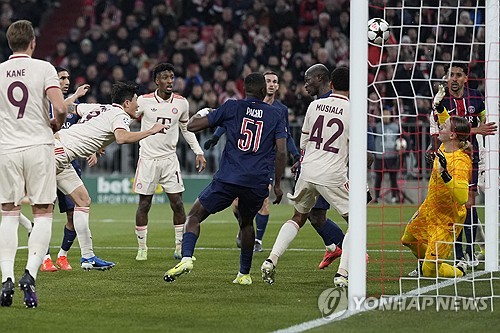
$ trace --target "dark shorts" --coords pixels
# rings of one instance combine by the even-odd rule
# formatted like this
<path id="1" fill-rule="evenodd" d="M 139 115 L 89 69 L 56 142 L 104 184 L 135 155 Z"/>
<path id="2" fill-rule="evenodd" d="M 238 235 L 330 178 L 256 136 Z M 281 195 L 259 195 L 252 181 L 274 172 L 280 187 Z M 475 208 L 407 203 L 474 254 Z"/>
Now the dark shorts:
<path id="1" fill-rule="evenodd" d="M 225 183 L 215 180 L 213 180 L 200 194 L 198 197 L 199 201 L 208 213 L 214 214 L 230 206 L 235 198 L 239 198 L 238 205 L 239 216 L 253 218 L 261 208 L 264 201 L 268 196 L 269 192 L 268 188 L 251 188 L 233 184 Z"/>
<path id="2" fill-rule="evenodd" d="M 57 196 L 59 209 L 60 213 L 64 213 L 74 209 L 75 205 L 68 195 L 67 197 L 62 191 L 58 190 L 57 191 Z M 79 161 L 75 160 L 71 162 L 71 163 L 73 167 L 77 173 L 80 177 L 81 179 L 81 167 Z"/>
<path id="3" fill-rule="evenodd" d="M 330 209 L 330 204 L 321 196 L 319 196 L 317 201 L 313 209 L 321 209 L 326 210 Z"/>

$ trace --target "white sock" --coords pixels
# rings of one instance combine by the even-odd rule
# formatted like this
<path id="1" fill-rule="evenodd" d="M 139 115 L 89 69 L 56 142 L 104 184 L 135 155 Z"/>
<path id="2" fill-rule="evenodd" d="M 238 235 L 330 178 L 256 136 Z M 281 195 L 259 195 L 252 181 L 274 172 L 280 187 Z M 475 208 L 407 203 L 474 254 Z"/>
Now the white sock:
<path id="1" fill-rule="evenodd" d="M 36 279 L 37 273 L 43 261 L 50 243 L 53 217 L 51 212 L 46 214 L 34 215 L 34 226 L 28 241 L 28 259 L 26 268 L 34 279 Z"/>
<path id="2" fill-rule="evenodd" d="M 342 275 L 347 276 L 348 274 L 348 266 L 349 246 L 349 232 L 346 232 L 344 238 L 343 242 L 342 253 L 339 266 L 338 269 L 338 273 Z"/>
<path id="3" fill-rule="evenodd" d="M 138 245 L 140 249 L 147 249 L 147 226 L 136 226 L 135 228 L 136 238 L 137 236 Z"/>
<path id="4" fill-rule="evenodd" d="M 75 207 L 74 212 L 73 220 L 74 226 L 75 231 L 76 231 L 79 244 L 80 245 L 82 258 L 91 258 L 95 255 L 92 248 L 93 245 L 91 232 L 89 226 L 89 207 Z"/>
<path id="5" fill-rule="evenodd" d="M 26 216 L 21 213 L 19 223 L 26 229 L 28 233 L 31 233 L 33 227 L 32 223 Z"/>
<path id="6" fill-rule="evenodd" d="M 60 249 L 60 250 L 57 257 L 60 258 L 58 257 L 66 256 L 67 258 L 67 253 L 69 252 L 62 249 Z"/>
<path id="7" fill-rule="evenodd" d="M 273 246 L 271 253 L 269 258 L 273 263 L 276 267 L 279 257 L 283 255 L 286 250 L 291 242 L 297 235 L 300 228 L 297 223 L 292 220 L 289 220 L 283 224 Z"/>
<path id="8" fill-rule="evenodd" d="M 182 243 L 183 236 L 184 230 L 184 224 L 180 224 L 182 225 L 174 225 L 175 237 L 175 242 L 176 248 L 179 247 L 181 247 Z"/>
<path id="9" fill-rule="evenodd" d="M 48 259 L 52 259 L 51 258 L 50 254 L 46 254 L 43 259 L 44 261 Z"/>
<path id="10" fill-rule="evenodd" d="M 478 244 L 478 245 L 482 251 L 485 247 L 484 241 L 485 243 L 485 238 L 483 226 L 481 222 L 478 217 L 478 223 L 476 231 L 476 236 L 475 241 L 482 244 Z"/>
<path id="11" fill-rule="evenodd" d="M 337 246 L 335 243 L 333 243 L 331 244 L 326 246 L 326 251 L 331 252 L 332 252 L 336 250 Z"/>
<path id="12" fill-rule="evenodd" d="M 0 265 L 2 273 L 2 282 L 5 282 L 10 277 L 14 282 L 14 264 L 18 243 L 18 239 L 19 211 L 2 211 L 2 216 L 0 226 Z"/>

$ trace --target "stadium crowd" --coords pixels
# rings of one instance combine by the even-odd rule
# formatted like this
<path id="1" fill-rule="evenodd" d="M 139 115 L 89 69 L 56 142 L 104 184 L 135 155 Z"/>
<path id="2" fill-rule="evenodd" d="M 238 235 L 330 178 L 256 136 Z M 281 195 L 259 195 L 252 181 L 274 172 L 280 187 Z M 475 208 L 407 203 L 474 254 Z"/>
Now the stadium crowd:
<path id="1" fill-rule="evenodd" d="M 83 0 L 82 12 L 69 32 L 54 45 L 54 53 L 47 59 L 54 65 L 70 69 L 73 85 L 70 92 L 83 83 L 89 83 L 93 88 L 82 101 L 89 102 L 110 103 L 111 84 L 128 79 L 137 83 L 141 94 L 156 89 L 150 72 L 157 63 L 167 61 L 175 66 L 175 91 L 188 99 L 191 114 L 204 107 L 216 107 L 228 99 L 243 97 L 243 79 L 249 72 L 271 70 L 280 74 L 280 86 L 277 98 L 288 106 L 291 126 L 301 123 L 311 99 L 304 87 L 304 71 L 313 64 L 322 63 L 330 69 L 349 63 L 349 0 L 197 0 L 191 1 L 169 0 L 132 1 L 108 0 Z M 419 139 L 415 130 L 419 121 L 427 122 L 432 94 L 431 87 L 426 81 L 440 81 L 445 73 L 444 64 L 453 60 L 484 59 L 484 28 L 473 28 L 484 23 L 484 12 L 472 10 L 473 1 L 461 1 L 461 7 L 440 9 L 439 13 L 432 1 L 422 10 L 416 8 L 422 5 L 421 1 L 374 0 L 370 2 L 370 17 L 384 17 L 392 27 L 388 43 L 399 47 L 385 47 L 383 55 L 379 57 L 380 47 L 370 46 L 370 62 L 376 63 L 380 57 L 387 66 L 372 66 L 369 81 L 374 83 L 371 96 L 376 100 L 387 97 L 394 114 L 407 114 L 411 116 L 402 119 L 409 138 L 408 150 L 417 149 Z M 21 18 L 30 19 L 36 27 L 41 23 L 43 10 L 57 4 L 56 0 L 3 0 L 0 12 L 0 33 L 1 61 L 9 57 L 5 37 L 5 30 L 12 21 Z M 470 87 L 484 90 L 482 81 L 474 79 L 484 77 L 484 63 L 472 61 L 470 67 Z M 370 106 L 370 112 L 376 116 L 387 106 L 377 102 Z M 381 118 L 369 116 L 370 126 L 374 128 Z M 463 43 L 455 53 L 453 43 Z M 455 26 L 455 17 L 459 17 L 460 26 Z M 404 9 L 382 9 L 388 7 L 398 8 L 404 5 Z M 298 143 L 299 131 L 293 135 Z M 444 26 L 438 29 L 431 26 L 439 24 Z M 112 169 L 121 169 L 118 164 Z"/>

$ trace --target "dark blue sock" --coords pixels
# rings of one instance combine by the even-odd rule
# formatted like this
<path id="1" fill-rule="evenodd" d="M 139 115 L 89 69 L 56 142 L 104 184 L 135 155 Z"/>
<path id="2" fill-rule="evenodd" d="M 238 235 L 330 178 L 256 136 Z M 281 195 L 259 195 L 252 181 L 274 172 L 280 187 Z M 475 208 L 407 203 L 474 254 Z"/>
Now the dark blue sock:
<path id="1" fill-rule="evenodd" d="M 194 252 L 195 246 L 198 238 L 195 234 L 191 232 L 186 232 L 188 233 L 184 233 L 182 243 L 182 257 L 192 257 Z"/>
<path id="2" fill-rule="evenodd" d="M 454 245 L 456 260 L 458 261 L 462 258 L 464 257 L 463 246 L 461 242 L 462 242 L 462 236 L 463 230 L 462 230 L 457 237 Z"/>
<path id="3" fill-rule="evenodd" d="M 262 215 L 258 213 L 257 214 L 255 219 L 256 223 L 256 239 L 262 241 L 264 235 L 269 219 L 269 215 Z"/>
<path id="4" fill-rule="evenodd" d="M 322 228 L 317 228 L 313 225 L 317 232 L 322 238 L 326 246 L 330 245 L 334 243 L 342 249 L 342 243 L 344 238 L 344 234 L 342 230 L 335 222 L 328 218 Z"/>
<path id="5" fill-rule="evenodd" d="M 65 225 L 64 229 L 63 240 L 62 239 L 61 249 L 65 251 L 69 251 L 77 235 L 76 236 L 76 231 L 69 230 Z"/>
<path id="6" fill-rule="evenodd" d="M 245 274 L 249 274 L 252 262 L 253 254 L 253 248 L 247 249 L 245 249 L 241 248 L 240 257 L 240 273 Z"/>

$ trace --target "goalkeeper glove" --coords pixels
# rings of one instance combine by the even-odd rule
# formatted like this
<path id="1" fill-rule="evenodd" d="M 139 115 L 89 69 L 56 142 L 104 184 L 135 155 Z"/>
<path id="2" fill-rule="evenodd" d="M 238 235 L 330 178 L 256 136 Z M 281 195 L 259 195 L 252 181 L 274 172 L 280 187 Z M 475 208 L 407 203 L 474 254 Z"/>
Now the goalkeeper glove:
<path id="1" fill-rule="evenodd" d="M 443 112 L 444 110 L 444 106 L 441 105 L 441 101 L 442 101 L 446 93 L 445 88 L 443 84 L 440 84 L 438 87 L 438 91 L 433 100 L 433 106 L 435 110 L 439 113 Z"/>
<path id="2" fill-rule="evenodd" d="M 438 159 L 438 172 L 440 173 L 442 180 L 443 178 L 444 183 L 447 183 L 452 180 L 452 176 L 449 173 L 447 169 L 447 162 L 446 158 L 441 150 L 437 150 L 436 155 Z"/>
<path id="3" fill-rule="evenodd" d="M 204 143 L 204 146 L 205 150 L 208 150 L 215 146 L 218 142 L 219 141 L 219 137 L 214 135 L 208 140 Z"/>

